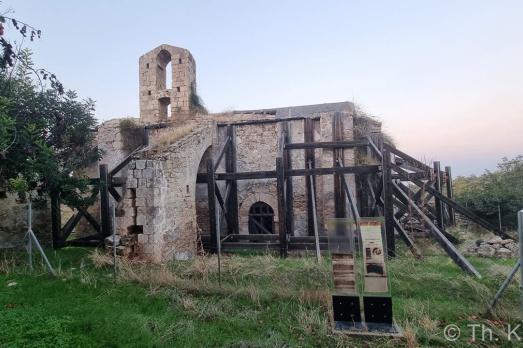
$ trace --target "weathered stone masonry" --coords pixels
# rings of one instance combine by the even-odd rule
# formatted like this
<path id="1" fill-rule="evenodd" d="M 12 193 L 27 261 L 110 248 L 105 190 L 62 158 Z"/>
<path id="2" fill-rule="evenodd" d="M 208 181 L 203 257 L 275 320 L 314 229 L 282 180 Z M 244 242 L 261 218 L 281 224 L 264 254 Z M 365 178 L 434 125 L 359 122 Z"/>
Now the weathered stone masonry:
<path id="1" fill-rule="evenodd" d="M 234 126 L 238 172 L 274 170 L 284 126 L 288 131 L 288 141 L 292 143 L 330 141 L 335 140 L 333 134 L 333 118 L 337 113 L 341 118 L 343 140 L 351 140 L 354 136 L 354 106 L 348 102 L 288 107 L 264 110 L 210 114 L 198 113 L 191 109 L 192 95 L 196 90 L 196 67 L 194 59 L 188 50 L 163 44 L 139 58 L 139 82 L 140 118 L 123 120 L 128 124 L 149 128 L 149 146 L 134 155 L 133 160 L 117 174 L 125 179 L 125 186 L 117 189 L 123 199 L 116 204 L 116 229 L 121 243 L 119 250 L 122 254 L 155 262 L 163 262 L 175 259 L 189 259 L 197 252 L 198 236 L 209 234 L 209 221 L 207 184 L 196 184 L 197 173 L 205 173 L 208 158 L 216 160 L 226 138 L 226 128 L 217 125 L 253 120 L 266 120 L 271 122 L 260 124 L 238 125 Z M 237 180 L 238 190 L 239 233 L 250 234 L 249 214 L 254 205 L 262 203 L 273 211 L 271 231 L 278 234 L 278 199 L 275 179 Z M 98 177 L 98 164 L 105 163 L 111 171 L 141 143 L 138 138 L 122 132 L 122 119 L 114 119 L 105 122 L 98 127 L 96 140 L 104 155 L 100 162 L 86 169 L 90 177 Z M 292 234 L 298 236 L 311 235 L 307 203 L 307 186 L 305 177 L 293 177 L 292 213 L 294 217 Z M 316 176 L 315 181 L 318 216 L 321 234 L 327 218 L 334 217 L 333 188 L 333 176 Z M 315 149 L 314 154 L 314 167 L 331 167 L 335 164 L 333 151 L 329 149 Z M 306 168 L 303 149 L 290 152 L 291 168 Z M 83 221 L 75 229 L 75 237 L 92 234 L 92 228 Z M 353 149 L 344 149 L 343 154 L 344 165 L 354 165 L 355 157 Z M 305 119 L 309 119 L 312 127 L 312 139 L 305 139 Z M 169 64 L 172 68 L 171 85 L 167 85 L 166 69 Z M 99 216 L 99 204 L 89 207 L 92 216 Z M 217 182 L 219 190 L 225 191 L 225 181 Z M 355 191 L 354 178 L 348 178 L 351 189 Z M 223 160 L 217 171 L 225 172 Z"/>
<path id="2" fill-rule="evenodd" d="M 175 259 L 187 259 L 194 256 L 197 250 L 198 234 L 209 234 L 209 222 L 207 185 L 195 183 L 198 172 L 205 174 L 207 159 L 217 157 L 226 138 L 225 127 L 218 127 L 218 122 L 224 124 L 252 120 L 279 120 L 293 117 L 288 121 L 234 126 L 237 156 L 237 172 L 274 170 L 284 124 L 288 128 L 290 142 L 299 143 L 309 141 L 335 141 L 333 134 L 333 118 L 336 113 L 340 115 L 343 140 L 353 140 L 353 105 L 347 102 L 271 109 L 270 113 L 263 111 L 234 112 L 209 115 L 190 113 L 191 94 L 196 86 L 194 60 L 187 50 L 166 45 L 162 45 L 140 57 L 140 119 L 134 120 L 139 125 L 152 126 L 149 147 L 138 153 L 126 169 L 126 184 L 122 192 L 123 198 L 118 207 L 117 230 L 123 239 L 129 240 L 125 254 L 156 262 L 163 262 Z M 239 233 L 250 234 L 249 211 L 254 204 L 262 202 L 270 207 L 274 213 L 272 228 L 272 233 L 278 233 L 278 206 L 276 180 L 270 179 L 237 181 L 238 189 Z M 294 235 L 309 235 L 306 181 L 304 177 L 293 177 L 293 197 Z M 333 176 L 317 176 L 315 180 L 319 223 L 322 230 L 327 219 L 334 216 L 333 191 Z M 314 154 L 314 166 L 319 167 L 331 167 L 336 164 L 332 149 L 315 149 Z M 291 151 L 291 167 L 297 169 L 306 167 L 304 150 Z M 128 154 L 118 149 L 111 149 L 103 160 L 111 167 Z M 196 125 L 168 146 L 161 139 L 176 133 L 186 127 L 189 117 Z M 353 149 L 344 149 L 343 160 L 345 165 L 354 165 L 355 158 Z M 172 86 L 165 86 L 165 66 L 170 62 L 173 68 Z M 312 139 L 305 139 L 304 128 L 305 118 L 311 118 L 313 132 Z M 114 125 L 111 121 L 103 124 L 99 132 L 105 132 Z M 165 97 L 171 104 L 171 115 L 166 114 Z M 224 190 L 225 182 L 218 182 L 219 189 Z M 349 184 L 354 191 L 354 180 L 350 177 Z M 216 171 L 224 172 L 223 162 Z M 119 142 L 112 141 L 112 147 Z"/>

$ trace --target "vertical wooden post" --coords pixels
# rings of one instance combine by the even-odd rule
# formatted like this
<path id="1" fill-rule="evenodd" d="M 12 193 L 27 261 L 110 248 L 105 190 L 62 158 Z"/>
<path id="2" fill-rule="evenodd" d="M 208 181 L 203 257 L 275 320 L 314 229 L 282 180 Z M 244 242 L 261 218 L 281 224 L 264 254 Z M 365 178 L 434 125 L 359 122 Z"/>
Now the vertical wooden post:
<path id="1" fill-rule="evenodd" d="M 278 217 L 280 249 L 280 257 L 287 257 L 287 233 L 286 229 L 287 225 L 285 220 L 286 216 L 285 212 L 286 208 L 285 195 L 285 175 L 284 171 L 283 160 L 281 157 L 277 157 L 276 160 L 277 189 L 278 203 Z"/>
<path id="2" fill-rule="evenodd" d="M 311 176 L 305 176 L 306 191 L 307 207 L 307 231 L 310 236 L 314 235 L 314 217 L 312 208 L 313 204 L 312 199 L 314 199 L 311 189 L 311 180 L 314 186 L 314 178 Z M 313 120 L 309 118 L 306 118 L 303 120 L 304 124 L 304 142 L 309 143 L 314 142 L 313 124 Z M 310 169 L 315 167 L 314 154 L 314 149 L 304 149 L 304 162 L 305 166 L 308 166 L 308 163 L 311 163 Z"/>
<path id="3" fill-rule="evenodd" d="M 292 177 L 287 177 L 285 182 L 286 188 L 286 194 L 285 198 L 287 207 L 286 212 L 286 222 L 287 226 L 286 228 L 289 234 L 293 234 L 294 228 L 293 205 L 293 182 Z M 282 139 L 283 143 L 283 154 L 284 170 L 286 171 L 291 169 L 292 167 L 291 152 L 284 146 L 290 142 L 289 125 L 288 121 L 282 124 L 282 129 L 283 135 Z"/>
<path id="4" fill-rule="evenodd" d="M 63 242 L 61 236 L 61 220 L 60 199 L 60 195 L 58 191 L 53 191 L 51 194 L 51 206 L 52 230 L 52 234 L 53 248 L 55 249 L 63 246 Z"/>
<path id="5" fill-rule="evenodd" d="M 334 182 L 335 216 L 337 218 L 342 218 L 346 217 L 346 199 L 344 191 L 340 174 L 334 174 Z M 335 113 L 333 120 L 333 141 L 343 141 L 343 131 L 341 115 L 340 113 Z M 343 160 L 343 149 L 339 148 L 333 148 L 333 166 L 336 166 L 338 159 Z M 343 166 L 343 162 L 339 164 Z"/>
<path id="6" fill-rule="evenodd" d="M 216 185 L 214 171 L 214 164 L 212 159 L 207 159 L 207 175 L 208 197 L 208 202 L 209 224 L 209 229 L 211 244 L 211 249 L 216 251 L 218 246 L 216 222 L 217 222 L 216 215 L 216 194 L 215 189 Z"/>
<path id="7" fill-rule="evenodd" d="M 99 166 L 100 182 L 100 206 L 101 228 L 102 236 L 106 237 L 112 234 L 111 222 L 110 199 L 108 190 L 109 184 L 109 177 L 108 168 L 107 164 L 102 164 Z"/>
<path id="8" fill-rule="evenodd" d="M 452 200 L 454 199 L 453 196 L 453 183 L 451 167 L 446 165 L 445 169 L 447 181 L 446 179 L 446 185 L 447 197 Z M 454 209 L 450 206 L 447 206 L 449 217 L 449 224 L 452 226 L 456 224 L 455 213 Z"/>
<path id="9" fill-rule="evenodd" d="M 387 247 L 388 257 L 395 257 L 395 249 L 394 226 L 393 192 L 392 183 L 392 179 L 390 163 L 390 151 L 384 147 L 382 154 L 382 169 L 383 173 L 382 177 L 383 181 L 383 189 L 384 209 L 385 227 Z"/>
<path id="10" fill-rule="evenodd" d="M 238 194 L 238 188 L 236 180 L 228 180 L 227 183 L 229 185 L 230 189 L 226 204 L 227 213 L 229 217 L 228 232 L 237 234 L 239 233 Z M 236 172 L 237 168 L 236 145 L 236 140 L 234 126 L 228 124 L 227 129 L 227 135 L 230 139 L 229 147 L 225 154 L 226 168 L 226 172 L 231 173 Z"/>
<path id="11" fill-rule="evenodd" d="M 443 207 L 441 200 L 437 197 L 435 197 L 435 209 L 438 229 L 439 228 L 443 233 L 445 229 Z M 441 178 L 441 173 L 440 162 L 435 160 L 434 165 L 435 185 L 435 189 L 439 192 L 441 193 L 442 189 Z"/>

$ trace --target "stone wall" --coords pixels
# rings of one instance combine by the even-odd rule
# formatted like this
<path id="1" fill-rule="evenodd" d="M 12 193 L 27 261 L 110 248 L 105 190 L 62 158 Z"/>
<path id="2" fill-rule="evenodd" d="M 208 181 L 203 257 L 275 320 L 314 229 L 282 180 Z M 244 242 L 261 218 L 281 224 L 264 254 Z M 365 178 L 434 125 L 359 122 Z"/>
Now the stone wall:
<path id="1" fill-rule="evenodd" d="M 154 149 L 140 154 L 140 158 L 130 162 L 125 197 L 122 203 L 121 216 L 117 217 L 118 232 L 123 235 L 138 231 L 137 238 L 139 253 L 143 258 L 155 262 L 161 262 L 177 259 L 185 259 L 192 258 L 195 254 L 197 246 L 196 189 L 196 177 L 201 160 L 208 148 L 212 146 L 214 128 L 208 124 L 202 126 L 165 149 Z M 131 226 L 142 226 L 138 228 L 127 229 Z"/>
<path id="2" fill-rule="evenodd" d="M 278 155 L 279 141 L 282 132 L 283 122 L 272 122 L 259 124 L 236 125 L 237 170 L 241 172 L 271 170 L 275 170 L 275 160 Z M 278 209 L 276 183 L 276 179 L 238 180 L 239 224 L 240 233 L 249 234 L 248 228 L 249 210 L 254 203 L 261 201 L 269 204 L 275 213 L 273 233 L 278 233 Z M 308 235 L 306 179 L 303 177 L 293 177 L 293 204 L 294 226 L 293 235 Z M 332 176 L 316 176 L 317 211 L 321 234 L 328 218 L 334 217 L 334 199 L 333 180 Z M 333 140 L 332 131 L 332 119 L 335 112 L 313 114 L 313 138 L 316 142 Z M 289 141 L 295 143 L 304 142 L 304 119 L 288 121 Z M 271 120 L 274 116 L 266 115 L 221 114 L 217 117 L 222 123 L 264 119 Z M 329 149 L 315 149 L 315 167 L 331 167 L 335 164 L 333 151 Z M 352 109 L 341 114 L 343 134 L 344 140 L 353 140 L 353 122 Z M 306 168 L 304 160 L 304 150 L 291 150 L 291 167 L 297 169 Z M 342 156 L 346 166 L 354 164 L 354 149 L 345 149 Z M 225 126 L 216 131 L 218 139 L 214 142 L 221 143 L 225 140 Z M 351 191 L 355 192 L 354 175 L 346 175 L 347 181 Z M 202 201 L 202 210 L 204 205 Z"/>
<path id="3" fill-rule="evenodd" d="M 170 105 L 173 118 L 180 113 L 189 113 L 191 106 L 190 101 L 192 92 L 196 90 L 196 68 L 194 59 L 188 50 L 168 45 L 162 45 L 140 57 L 139 62 L 139 87 L 140 109 L 140 117 L 144 123 L 154 123 L 166 121 L 172 116 L 168 114 L 168 106 Z M 172 86 L 166 86 L 166 66 L 171 62 L 172 72 Z"/>
<path id="4" fill-rule="evenodd" d="M 7 197 L 0 199 L 0 248 L 21 248 L 24 244 L 24 237 L 27 231 L 28 226 L 27 209 L 27 203 L 20 203 L 17 199 L 17 195 L 13 194 L 7 194 Z M 51 214 L 48 202 L 43 206 L 38 208 L 35 206 L 33 210 L 33 231 L 42 245 L 52 245 L 51 220 Z"/>
<path id="5" fill-rule="evenodd" d="M 267 123 L 254 125 L 236 126 L 237 171 L 242 172 L 256 171 L 275 170 L 279 136 L 280 132 L 278 123 Z M 248 222 L 249 210 L 252 205 L 259 201 L 267 203 L 275 212 L 273 233 L 278 233 L 278 218 L 277 214 L 278 208 L 277 200 L 276 179 L 263 179 L 261 180 L 244 180 L 238 181 L 239 229 L 240 233 L 248 234 Z"/>

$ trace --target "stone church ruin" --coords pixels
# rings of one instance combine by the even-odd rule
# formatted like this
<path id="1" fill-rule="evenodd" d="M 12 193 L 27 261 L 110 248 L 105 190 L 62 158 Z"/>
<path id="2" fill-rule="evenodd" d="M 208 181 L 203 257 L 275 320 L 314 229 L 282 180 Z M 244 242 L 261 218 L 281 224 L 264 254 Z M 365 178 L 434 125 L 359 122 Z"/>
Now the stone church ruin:
<path id="1" fill-rule="evenodd" d="M 207 113 L 196 92 L 196 63 L 189 50 L 163 44 L 139 58 L 139 119 L 115 119 L 104 122 L 97 128 L 97 143 L 105 156 L 88 170 L 94 184 L 100 185 L 99 203 L 87 209 L 76 207 L 72 216 L 62 225 L 59 194 L 51 198 L 54 247 L 69 245 L 99 245 L 105 240 L 122 255 L 154 262 L 191 259 L 203 248 L 211 251 L 245 249 L 278 250 L 283 257 L 294 250 L 328 249 L 327 224 L 334 218 L 344 218 L 353 222 L 355 233 L 360 233 L 360 217 L 383 217 L 387 255 L 395 256 L 395 236 L 399 237 L 415 255 L 420 255 L 413 241 L 413 224 L 423 225 L 459 267 L 472 274 L 480 275 L 453 245 L 454 238 L 444 227 L 454 224 L 456 212 L 504 238 L 509 237 L 502 231 L 476 216 L 453 200 L 451 168 L 441 169 L 438 161 L 429 167 L 385 141 L 378 121 L 360 114 L 352 103 L 347 102 L 212 113 Z M 115 247 L 110 236 L 114 229 L 117 235 Z"/>

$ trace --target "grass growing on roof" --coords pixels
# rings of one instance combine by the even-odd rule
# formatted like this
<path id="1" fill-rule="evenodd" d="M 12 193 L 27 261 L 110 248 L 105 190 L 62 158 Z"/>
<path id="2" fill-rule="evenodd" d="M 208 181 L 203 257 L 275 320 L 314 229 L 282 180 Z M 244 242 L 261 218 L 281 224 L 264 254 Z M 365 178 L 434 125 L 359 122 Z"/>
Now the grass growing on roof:
<path id="1" fill-rule="evenodd" d="M 390 262 L 395 318 L 406 331 L 407 340 L 359 339 L 332 334 L 330 330 L 329 300 L 331 283 L 330 261 L 327 257 L 318 265 L 313 257 L 281 259 L 271 254 L 223 256 L 222 287 L 218 283 L 216 256 L 201 257 L 191 262 L 176 262 L 162 266 L 119 260 L 119 280 L 113 285 L 111 258 L 99 251 L 76 248 L 66 248 L 49 254 L 60 275 L 56 278 L 47 275 L 41 264 L 31 275 L 27 270 L 24 255 L 4 253 L 0 258 L 0 346 L 25 346 L 88 347 L 92 346 L 197 347 L 206 346 L 249 347 L 388 346 L 392 347 L 447 346 L 441 331 L 448 323 L 456 323 L 465 331 L 467 323 L 487 323 L 482 315 L 487 303 L 505 276 L 502 271 L 513 264 L 514 260 L 471 259 L 484 277 L 481 281 L 466 275 L 447 257 L 436 253 L 418 262 L 406 254 Z M 513 283 L 500 304 L 496 318 L 489 320 L 491 325 L 517 321 L 518 289 Z M 471 346 L 465 338 L 453 346 Z M 497 343 L 511 346 L 503 340 Z"/>

